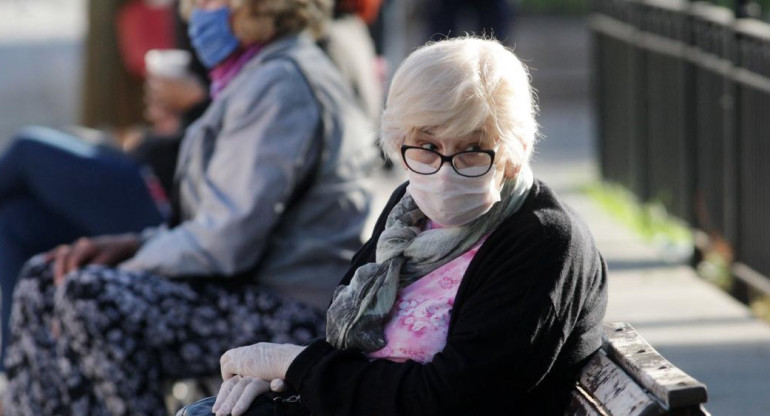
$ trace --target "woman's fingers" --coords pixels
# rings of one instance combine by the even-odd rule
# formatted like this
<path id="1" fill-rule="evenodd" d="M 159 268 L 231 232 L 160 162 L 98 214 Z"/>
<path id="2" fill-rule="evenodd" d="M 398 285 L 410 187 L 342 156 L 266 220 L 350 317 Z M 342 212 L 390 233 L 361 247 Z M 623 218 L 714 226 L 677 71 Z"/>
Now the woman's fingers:
<path id="1" fill-rule="evenodd" d="M 219 403 L 216 413 L 217 416 L 225 416 L 230 414 L 232 409 L 238 398 L 244 390 L 243 378 L 239 377 L 235 377 L 231 379 L 232 381 L 231 388 L 226 392 L 221 388 L 215 404 Z M 223 395 L 221 403 L 220 400 L 220 396 Z"/>
<path id="2" fill-rule="evenodd" d="M 243 392 L 237 400 L 231 411 L 232 416 L 239 416 L 246 412 L 253 401 L 260 395 L 269 391 L 269 385 L 266 381 L 249 377 L 245 377 L 243 380 L 250 379 Z"/>
<path id="3" fill-rule="evenodd" d="M 87 238 L 80 238 L 75 243 L 72 248 L 70 256 L 68 258 L 65 272 L 67 273 L 78 268 L 82 265 L 90 261 L 94 256 L 98 254 L 98 248 L 93 242 L 93 241 Z"/>
<path id="4" fill-rule="evenodd" d="M 43 258 L 45 262 L 50 262 L 54 260 L 57 252 L 60 248 L 65 246 L 67 245 L 59 245 L 50 250 L 43 254 Z"/>
<path id="5" fill-rule="evenodd" d="M 220 357 L 220 369 L 223 380 L 226 380 L 236 375 L 244 376 L 243 362 L 252 358 L 249 352 L 250 345 L 245 347 L 239 347 L 228 350 Z M 254 376 L 252 373 L 250 376 Z"/>
<path id="6" fill-rule="evenodd" d="M 63 281 L 66 274 L 66 269 L 69 257 L 72 249 L 69 245 L 61 245 L 54 250 L 53 255 L 53 263 L 54 283 L 59 286 Z"/>
<path id="7" fill-rule="evenodd" d="M 58 247 L 51 254 L 49 251 L 48 257 L 52 258 L 53 262 L 54 282 L 57 286 L 64 282 L 64 277 L 70 272 L 78 268 L 92 259 L 99 254 L 99 248 L 91 239 L 85 238 L 81 238 L 71 245 L 62 245 Z"/>
<path id="8" fill-rule="evenodd" d="M 237 374 L 234 370 L 235 370 L 232 365 L 232 350 L 229 350 L 223 354 L 220 359 L 220 369 L 223 382 L 230 379 Z"/>
<path id="9" fill-rule="evenodd" d="M 234 377 L 227 381 L 233 380 L 231 389 L 227 392 L 221 389 L 213 408 L 217 416 L 227 416 L 225 415 L 239 416 L 245 412 L 256 397 L 268 391 L 269 389 L 269 383 L 263 380 L 257 379 L 250 377 Z M 226 393 L 224 398 L 220 403 L 220 396 Z"/>
<path id="10" fill-rule="evenodd" d="M 235 384 L 239 381 L 238 378 L 230 378 L 224 382 L 221 386 L 214 404 L 212 407 L 212 411 L 216 413 L 224 402 L 232 390 Z"/>

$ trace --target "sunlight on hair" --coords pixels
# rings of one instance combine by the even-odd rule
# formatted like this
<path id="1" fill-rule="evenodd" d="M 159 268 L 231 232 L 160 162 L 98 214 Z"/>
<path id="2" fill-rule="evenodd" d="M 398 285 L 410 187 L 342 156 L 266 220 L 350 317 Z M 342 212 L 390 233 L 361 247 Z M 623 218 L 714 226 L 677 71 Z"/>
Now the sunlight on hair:
<path id="1" fill-rule="evenodd" d="M 500 146 L 501 157 L 517 165 L 528 165 L 537 134 L 536 109 L 530 84 L 530 78 L 526 68 L 513 52 L 492 38 L 468 36 L 428 43 L 406 58 L 393 77 L 382 119 L 381 147 L 392 158 L 397 158 L 399 148 L 405 138 L 416 131 L 430 129 L 434 135 L 447 137 L 461 137 L 480 131 Z"/>

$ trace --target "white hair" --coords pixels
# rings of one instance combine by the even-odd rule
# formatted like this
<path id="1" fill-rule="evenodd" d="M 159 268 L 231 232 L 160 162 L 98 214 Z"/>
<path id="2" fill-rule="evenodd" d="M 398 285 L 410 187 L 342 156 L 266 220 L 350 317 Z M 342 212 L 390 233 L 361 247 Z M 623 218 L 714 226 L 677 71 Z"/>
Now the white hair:
<path id="1" fill-rule="evenodd" d="M 538 128 L 535 118 L 536 110 L 527 69 L 514 53 L 495 40 L 466 37 L 440 41 L 423 46 L 408 56 L 395 73 L 391 84 L 382 118 L 380 146 L 394 160 L 400 159 L 400 147 L 409 135 L 428 130 L 437 137 L 458 138 L 480 131 L 484 137 L 491 138 L 498 147 L 500 162 L 507 160 L 517 166 L 527 165 L 531 156 Z"/>

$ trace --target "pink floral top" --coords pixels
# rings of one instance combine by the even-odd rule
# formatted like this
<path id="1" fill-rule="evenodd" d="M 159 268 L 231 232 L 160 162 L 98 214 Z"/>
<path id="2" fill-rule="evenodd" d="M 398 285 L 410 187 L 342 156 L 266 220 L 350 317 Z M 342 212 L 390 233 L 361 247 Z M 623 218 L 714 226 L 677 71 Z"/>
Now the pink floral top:
<path id="1" fill-rule="evenodd" d="M 405 361 L 410 359 L 422 363 L 430 362 L 435 354 L 441 351 L 446 344 L 450 315 L 459 285 L 468 266 L 487 236 L 483 236 L 469 251 L 398 291 L 396 300 L 385 327 L 385 337 L 387 344 L 381 349 L 368 353 L 368 358 L 382 358 L 399 362 Z M 428 228 L 435 228 L 435 224 L 429 224 Z"/>

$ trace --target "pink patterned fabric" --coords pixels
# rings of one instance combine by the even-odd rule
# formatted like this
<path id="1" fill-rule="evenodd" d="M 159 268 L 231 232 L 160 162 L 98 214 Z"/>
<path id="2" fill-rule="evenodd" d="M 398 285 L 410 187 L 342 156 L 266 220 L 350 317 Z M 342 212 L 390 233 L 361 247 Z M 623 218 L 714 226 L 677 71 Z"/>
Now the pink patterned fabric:
<path id="1" fill-rule="evenodd" d="M 368 354 L 368 358 L 382 358 L 398 362 L 406 361 L 410 359 L 422 363 L 430 362 L 435 354 L 441 351 L 446 344 L 450 315 L 459 285 L 468 266 L 487 236 L 484 236 L 468 251 L 441 267 L 398 291 L 397 297 L 385 327 L 386 346 Z M 430 222 L 427 229 L 438 228 L 437 224 Z"/>
<path id="2" fill-rule="evenodd" d="M 256 55 L 261 49 L 263 45 L 255 44 L 243 49 L 239 49 L 221 63 L 212 69 L 209 73 L 209 77 L 211 81 L 210 88 L 210 95 L 212 99 L 216 99 L 219 94 L 237 75 L 250 59 Z"/>

